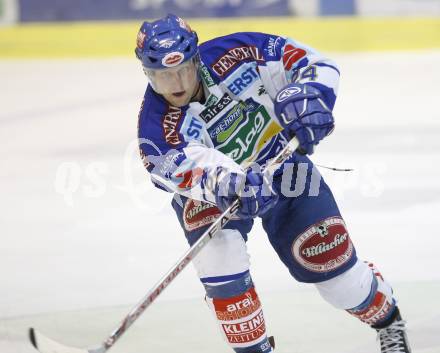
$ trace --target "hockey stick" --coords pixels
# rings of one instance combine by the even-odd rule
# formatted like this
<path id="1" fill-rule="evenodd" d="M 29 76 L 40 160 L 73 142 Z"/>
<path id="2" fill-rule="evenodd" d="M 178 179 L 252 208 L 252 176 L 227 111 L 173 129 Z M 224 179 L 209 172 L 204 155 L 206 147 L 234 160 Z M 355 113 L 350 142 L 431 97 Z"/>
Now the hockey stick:
<path id="1" fill-rule="evenodd" d="M 215 235 L 219 231 L 230 221 L 240 207 L 240 202 L 238 199 L 227 209 L 221 215 L 206 231 L 184 254 L 179 260 L 157 283 L 139 303 L 137 304 L 103 343 L 95 348 L 91 348 L 81 349 L 67 346 L 59 343 L 47 337 L 32 327 L 29 330 L 29 338 L 34 347 L 42 353 L 103 353 L 107 352 L 148 307 L 163 291 L 196 256 Z M 278 154 L 275 158 L 269 161 L 264 171 L 273 173 L 279 167 L 292 155 L 299 145 L 298 139 L 293 138 Z"/>

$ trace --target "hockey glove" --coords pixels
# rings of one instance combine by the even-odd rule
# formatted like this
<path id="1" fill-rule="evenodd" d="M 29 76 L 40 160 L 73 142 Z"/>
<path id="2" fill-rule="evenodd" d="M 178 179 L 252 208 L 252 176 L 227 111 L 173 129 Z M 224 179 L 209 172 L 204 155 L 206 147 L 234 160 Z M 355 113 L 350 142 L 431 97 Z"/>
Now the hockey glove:
<path id="1" fill-rule="evenodd" d="M 216 199 L 216 206 L 224 212 L 239 196 L 241 205 L 236 214 L 242 219 L 247 219 L 256 217 L 262 215 L 275 205 L 278 200 L 278 195 L 260 172 L 256 172 L 249 169 L 246 175 L 234 173 L 229 174 L 218 182 L 215 189 Z"/>
<path id="2" fill-rule="evenodd" d="M 324 101 L 321 93 L 317 88 L 306 84 L 290 83 L 277 93 L 274 104 L 275 112 L 283 128 L 288 131 L 290 137 L 296 136 L 300 143 L 300 152 L 311 155 L 314 151 L 314 146 L 318 144 L 321 140 L 332 132 L 334 128 L 334 121 L 331 110 L 327 106 Z"/>

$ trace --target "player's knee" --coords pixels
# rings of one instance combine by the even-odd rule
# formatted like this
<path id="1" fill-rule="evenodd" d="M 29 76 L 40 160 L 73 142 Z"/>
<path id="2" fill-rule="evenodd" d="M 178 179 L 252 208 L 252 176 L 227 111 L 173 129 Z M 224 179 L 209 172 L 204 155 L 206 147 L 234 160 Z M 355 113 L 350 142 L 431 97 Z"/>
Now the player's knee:
<path id="1" fill-rule="evenodd" d="M 243 273 L 249 269 L 250 264 L 245 242 L 240 232 L 236 230 L 227 229 L 223 229 L 205 246 L 194 260 L 193 263 L 202 282 L 207 281 L 211 278 L 228 278 L 227 276 L 236 274 Z M 224 281 L 229 281 L 229 279 L 225 279 Z"/>
<path id="2" fill-rule="evenodd" d="M 361 303 L 367 298 L 371 291 L 373 280 L 373 273 L 367 264 L 359 260 L 352 267 L 343 273 L 329 280 L 315 284 L 319 292 L 324 299 L 335 307 L 342 309 L 350 309 L 355 307 Z"/>

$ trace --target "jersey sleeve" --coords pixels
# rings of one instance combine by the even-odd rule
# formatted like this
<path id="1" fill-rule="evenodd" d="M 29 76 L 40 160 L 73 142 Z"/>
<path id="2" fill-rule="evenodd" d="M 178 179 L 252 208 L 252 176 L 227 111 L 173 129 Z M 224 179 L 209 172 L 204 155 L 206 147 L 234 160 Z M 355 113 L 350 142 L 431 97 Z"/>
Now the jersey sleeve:
<path id="1" fill-rule="evenodd" d="M 257 63 L 260 76 L 267 92 L 273 100 L 278 92 L 289 83 L 303 83 L 313 85 L 322 92 L 326 104 L 332 109 L 335 103 L 338 89 L 339 71 L 335 63 L 314 49 L 295 40 L 287 37 L 257 32 L 240 32 L 213 39 L 202 44 L 200 48 L 211 75 L 217 84 L 226 79 L 243 62 L 252 61 Z"/>
<path id="2" fill-rule="evenodd" d="M 215 203 L 215 186 L 218 178 L 223 177 L 227 174 L 233 172 L 245 175 L 243 169 L 229 157 L 216 150 L 205 145 L 203 137 L 204 133 L 204 126 L 196 117 L 189 115 L 185 107 L 181 108 L 169 106 L 164 99 L 157 95 L 148 87 L 139 115 L 138 132 L 138 138 L 141 157 L 144 165 L 151 175 L 152 182 L 159 188 L 169 192 L 175 192 L 193 199 Z"/>
<path id="3" fill-rule="evenodd" d="M 292 39 L 287 39 L 285 44 L 282 49 L 281 54 L 281 60 L 288 83 L 298 83 L 309 84 L 320 90 L 328 107 L 333 110 L 338 90 L 339 78 L 340 73 L 338 68 L 335 63 L 312 48 Z"/>
<path id="4" fill-rule="evenodd" d="M 273 100 L 277 94 L 287 83 L 298 83 L 309 84 L 315 87 L 321 91 L 325 101 L 328 106 L 333 109 L 337 95 L 340 72 L 336 64 L 331 60 L 314 49 L 295 40 L 290 38 L 269 34 L 249 32 L 237 34 L 259 48 L 263 61 L 259 63 L 259 72 L 268 93 Z"/>

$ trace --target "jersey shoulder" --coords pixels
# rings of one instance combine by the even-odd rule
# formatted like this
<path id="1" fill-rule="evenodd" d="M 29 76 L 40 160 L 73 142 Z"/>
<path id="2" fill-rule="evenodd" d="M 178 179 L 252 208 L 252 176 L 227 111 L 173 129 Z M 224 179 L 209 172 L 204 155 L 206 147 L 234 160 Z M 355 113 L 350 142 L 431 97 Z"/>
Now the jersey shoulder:
<path id="1" fill-rule="evenodd" d="M 179 131 L 185 112 L 186 108 L 179 108 L 169 105 L 164 98 L 154 92 L 150 84 L 146 90 L 139 114 L 138 119 L 138 137 L 141 148 L 148 152 L 156 152 L 152 154 L 166 153 L 170 149 L 177 149 L 186 144 L 182 136 Z"/>
<path id="2" fill-rule="evenodd" d="M 281 36 L 257 32 L 237 32 L 226 36 L 218 37 L 203 43 L 199 47 L 201 59 L 206 66 L 217 83 L 225 78 L 244 62 L 256 61 L 260 65 L 264 65 L 269 61 L 278 61 L 281 57 L 281 48 L 285 45 L 286 38 Z"/>

